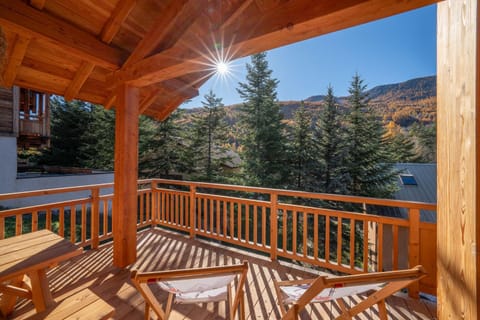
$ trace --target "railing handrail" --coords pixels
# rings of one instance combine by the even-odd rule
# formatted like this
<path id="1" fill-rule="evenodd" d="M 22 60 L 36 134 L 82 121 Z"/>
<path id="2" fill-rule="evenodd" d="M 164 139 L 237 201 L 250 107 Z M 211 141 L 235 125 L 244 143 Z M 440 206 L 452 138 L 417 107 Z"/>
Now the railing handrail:
<path id="1" fill-rule="evenodd" d="M 211 183 L 180 180 L 162 179 L 151 179 L 151 183 L 171 184 L 185 186 L 189 186 L 194 185 L 198 188 L 218 189 L 268 194 L 275 193 L 279 196 L 287 196 L 321 200 L 347 202 L 354 203 L 395 207 L 399 207 L 411 209 L 416 209 L 436 211 L 437 205 L 434 203 L 430 203 L 415 201 L 410 201 L 391 199 L 384 199 L 368 197 L 343 195 L 322 193 L 307 192 L 290 190 L 246 186 Z"/>

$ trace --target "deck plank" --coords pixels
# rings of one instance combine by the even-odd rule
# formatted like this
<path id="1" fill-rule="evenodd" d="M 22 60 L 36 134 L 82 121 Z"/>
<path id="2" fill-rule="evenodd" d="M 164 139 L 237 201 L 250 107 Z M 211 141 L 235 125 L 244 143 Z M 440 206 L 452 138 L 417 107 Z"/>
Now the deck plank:
<path id="1" fill-rule="evenodd" d="M 250 263 L 245 289 L 246 319 L 280 319 L 280 314 L 272 279 L 284 280 L 316 277 L 304 269 L 285 262 L 271 261 L 268 257 L 189 238 L 180 234 L 159 229 L 149 229 L 139 233 L 137 237 L 138 261 L 131 267 L 146 271 L 201 267 L 239 263 L 246 259 Z M 106 244 L 95 250 L 89 251 L 50 270 L 48 275 L 55 300 L 61 301 L 82 290 L 88 288 L 116 309 L 114 319 L 144 319 L 144 301 L 130 281 L 130 269 L 118 269 L 112 265 L 112 244 Z M 389 319 L 397 320 L 410 319 L 436 319 L 436 304 L 428 301 L 411 299 L 400 293 L 386 300 Z M 227 312 L 225 302 L 203 305 L 175 305 L 171 315 L 172 320 L 224 319 Z M 301 314 L 301 319 L 332 319 L 339 315 L 339 307 L 334 303 L 327 302 L 309 307 Z M 12 319 L 26 319 L 34 313 L 33 305 L 29 302 L 20 300 L 17 305 Z M 378 308 L 373 308 L 358 315 L 355 319 L 378 319 Z M 161 299 L 166 300 L 167 294 L 158 288 L 155 292 Z M 359 297 L 354 297 L 346 300 L 347 305 L 358 301 Z"/>

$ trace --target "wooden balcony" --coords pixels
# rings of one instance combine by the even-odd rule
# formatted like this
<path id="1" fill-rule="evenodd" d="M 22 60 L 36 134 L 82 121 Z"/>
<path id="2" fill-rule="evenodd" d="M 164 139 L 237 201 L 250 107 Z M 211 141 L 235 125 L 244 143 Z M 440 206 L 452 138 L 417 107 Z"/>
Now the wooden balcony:
<path id="1" fill-rule="evenodd" d="M 435 205 L 430 204 L 258 188 L 163 180 L 139 181 L 137 224 L 137 260 L 135 266 L 143 270 L 159 270 L 219 265 L 248 260 L 250 265 L 248 282 L 246 288 L 247 318 L 278 319 L 280 315 L 271 279 L 290 279 L 313 277 L 320 269 L 349 274 L 379 270 L 399 269 L 418 264 L 424 265 L 429 275 L 419 285 L 409 288 L 409 296 L 417 297 L 419 292 L 435 293 L 436 283 L 435 258 L 436 226 L 420 220 L 420 210 L 435 210 Z M 88 191 L 90 196 L 62 202 L 44 204 L 0 211 L 0 238 L 16 235 L 44 228 L 50 229 L 79 245 L 90 249 L 84 255 L 53 268 L 48 274 L 54 299 L 62 300 L 87 287 L 114 307 L 118 319 L 143 319 L 143 300 L 129 281 L 130 268 L 120 269 L 113 266 L 113 247 L 111 229 L 111 203 L 113 196 L 101 191 L 111 188 L 110 184 L 88 186 L 0 195 L 0 201 L 24 197 L 42 197 L 55 194 Z M 387 301 L 390 319 L 436 319 L 436 305 L 423 299 L 412 299 L 405 293 L 398 293 Z M 221 303 L 203 306 L 176 306 L 173 319 L 214 319 L 225 315 L 225 306 Z M 340 309 L 335 303 L 326 303 L 307 310 L 305 318 L 334 318 Z M 407 209 L 408 219 L 385 217 L 369 214 L 376 206 L 385 206 Z M 34 313 L 33 304 L 20 300 L 14 314 L 14 319 L 23 319 Z M 352 208 L 351 212 L 332 209 L 337 203 L 349 203 Z M 377 310 L 369 310 L 357 319 L 377 319 Z"/>

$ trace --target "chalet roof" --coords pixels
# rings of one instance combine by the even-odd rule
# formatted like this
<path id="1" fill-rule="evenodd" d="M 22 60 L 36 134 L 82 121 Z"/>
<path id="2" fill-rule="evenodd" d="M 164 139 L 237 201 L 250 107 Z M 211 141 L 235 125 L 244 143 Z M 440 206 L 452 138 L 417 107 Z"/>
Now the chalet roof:
<path id="1" fill-rule="evenodd" d="M 123 83 L 140 88 L 140 112 L 161 119 L 165 117 L 185 100 L 198 95 L 198 88 L 213 74 L 210 65 L 217 56 L 224 56 L 233 59 L 335 31 L 437 2 L 433 0 L 405 1 L 391 0 L 347 0 L 327 1 L 305 0 L 122 0 L 26 0 L 18 1 L 0 0 L 0 26 L 4 34 L 3 44 L 7 44 L 3 68 L 0 67 L 2 85 L 9 87 L 13 85 L 64 96 L 67 100 L 78 99 L 110 107 L 115 106 L 115 85 Z M 0 66 L 2 61 L 0 49 Z"/>

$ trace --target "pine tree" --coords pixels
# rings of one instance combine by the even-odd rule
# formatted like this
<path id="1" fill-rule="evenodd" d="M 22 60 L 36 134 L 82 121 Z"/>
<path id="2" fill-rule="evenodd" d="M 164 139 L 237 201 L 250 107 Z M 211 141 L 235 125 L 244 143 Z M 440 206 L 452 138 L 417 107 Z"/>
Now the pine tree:
<path id="1" fill-rule="evenodd" d="M 389 158 L 391 163 L 402 163 L 417 162 L 419 159 L 415 151 L 415 143 L 410 138 L 410 137 L 402 132 L 401 128 L 392 121 L 390 121 L 386 128 L 386 132 L 383 138 L 384 144 L 387 150 Z"/>
<path id="2" fill-rule="evenodd" d="M 114 152 L 115 130 L 115 112 L 112 110 L 107 110 L 101 106 L 97 105 L 92 105 L 91 113 L 92 115 L 92 120 L 89 124 L 88 129 L 85 133 L 86 145 L 82 146 L 82 151 L 89 155 L 85 163 L 87 167 L 91 168 L 107 170 L 114 170 Z"/>
<path id="3" fill-rule="evenodd" d="M 182 110 L 177 110 L 171 114 L 168 118 L 161 122 L 152 119 L 144 116 L 140 116 L 140 124 L 139 129 L 140 133 L 139 146 L 139 172 L 141 177 L 163 177 L 170 178 L 172 174 L 188 173 L 192 165 L 185 150 L 186 144 L 184 134 L 182 128 L 177 121 L 181 114 Z"/>
<path id="4" fill-rule="evenodd" d="M 271 77 L 273 71 L 269 69 L 265 52 L 251 56 L 251 64 L 247 64 L 247 74 L 245 83 L 240 83 L 237 90 L 244 101 L 240 114 L 240 123 L 242 127 L 243 160 L 244 166 L 243 171 L 245 183 L 249 185 L 269 187 L 281 187 L 285 181 L 285 149 L 284 126 L 281 121 L 282 117 L 277 101 L 276 90 L 279 81 Z"/>
<path id="5" fill-rule="evenodd" d="M 325 108 L 318 118 L 316 128 L 316 139 L 318 147 L 318 157 L 321 163 L 316 174 L 318 185 L 318 191 L 328 193 L 336 193 L 340 194 L 345 193 L 345 179 L 340 169 L 342 166 L 342 160 L 345 156 L 345 151 L 347 138 L 344 137 L 344 132 L 341 122 L 341 115 L 340 110 L 333 93 L 333 89 L 330 85 L 327 89 L 327 94 L 324 102 Z"/>
<path id="6" fill-rule="evenodd" d="M 389 197 L 395 190 L 396 185 L 394 181 L 396 174 L 385 150 L 382 144 L 382 139 L 384 132 L 382 125 L 368 105 L 368 97 L 365 92 L 366 86 L 358 74 L 353 77 L 349 91 L 350 95 L 349 100 L 350 107 L 346 117 L 346 132 L 348 139 L 348 153 L 345 160 L 344 172 L 348 179 L 346 185 L 346 193 L 360 196 L 381 197 Z"/>
<path id="7" fill-rule="evenodd" d="M 39 164 L 55 165 L 73 167 L 83 167 L 88 160 L 89 156 L 83 149 L 86 144 L 86 133 L 91 122 L 92 122 L 91 105 L 81 101 L 75 100 L 71 102 L 67 102 L 61 97 L 55 96 L 50 100 L 51 114 L 51 147 L 42 154 L 38 160 Z"/>
<path id="8" fill-rule="evenodd" d="M 417 140 L 416 147 L 416 152 L 419 157 L 419 161 L 424 162 L 436 162 L 436 124 L 428 125 L 424 125 L 420 123 L 417 123 L 412 126 L 411 134 L 413 138 Z"/>
<path id="9" fill-rule="evenodd" d="M 295 122 L 294 122 L 289 151 L 291 161 L 290 178 L 290 187 L 294 189 L 306 191 L 315 191 L 315 180 L 314 173 L 318 171 L 317 150 L 317 145 L 315 144 L 312 125 L 312 117 L 305 107 L 303 100 L 294 115 Z"/>
<path id="10" fill-rule="evenodd" d="M 194 116 L 192 129 L 193 133 L 191 144 L 192 155 L 194 162 L 195 180 L 199 180 L 213 182 L 219 182 L 224 180 L 222 176 L 222 167 L 229 159 L 226 146 L 228 144 L 227 125 L 224 119 L 226 114 L 223 106 L 222 99 L 218 97 L 211 91 L 204 96 L 205 101 L 202 101 L 203 109 L 198 115 Z"/>

